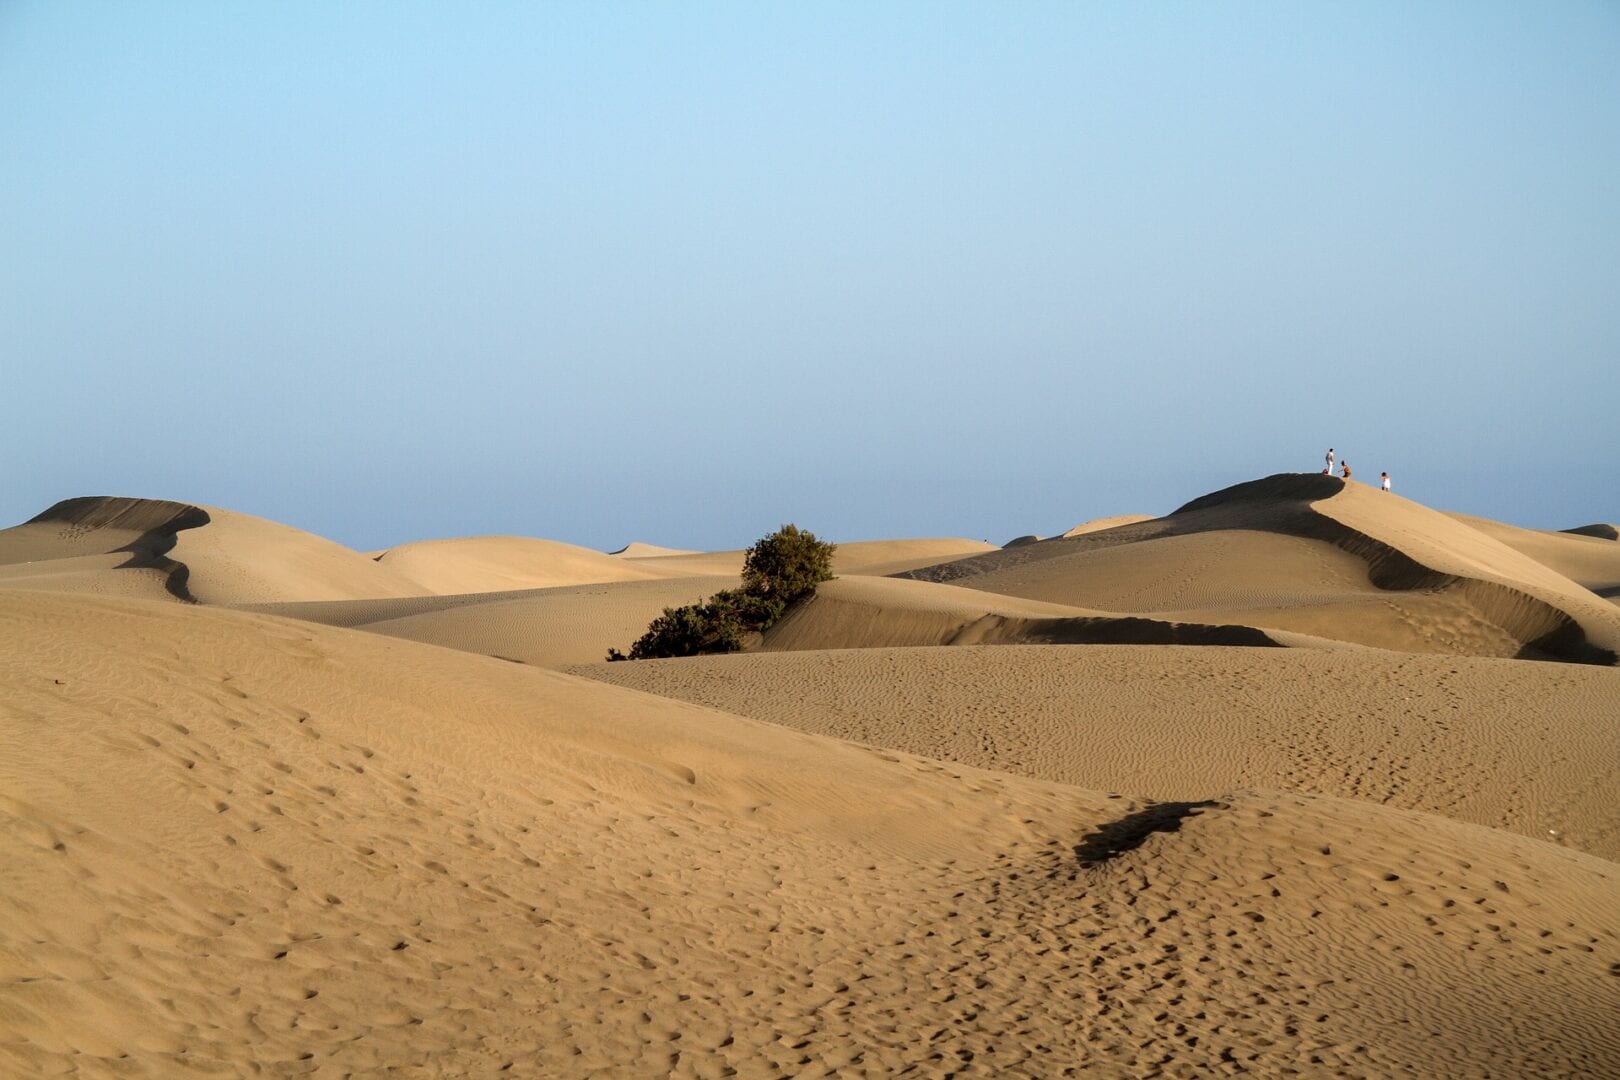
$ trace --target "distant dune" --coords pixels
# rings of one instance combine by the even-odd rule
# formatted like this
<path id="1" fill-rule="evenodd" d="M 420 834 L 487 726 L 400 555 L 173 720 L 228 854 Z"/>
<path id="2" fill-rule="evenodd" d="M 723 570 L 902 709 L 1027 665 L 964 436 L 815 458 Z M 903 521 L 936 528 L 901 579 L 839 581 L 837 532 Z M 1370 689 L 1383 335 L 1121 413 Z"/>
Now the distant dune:
<path id="1" fill-rule="evenodd" d="M 831 580 L 740 655 L 607 664 L 660 612 L 738 583 L 743 551 L 683 552 L 637 544 L 611 555 L 545 539 L 491 536 L 419 542 L 366 554 L 269 520 L 188 502 L 73 498 L 0 535 L 0 980 L 0 1075 L 575 1075 L 1620 1076 L 1620 604 L 1620 544 L 1600 530 L 1553 534 L 1447 513 L 1331 477 L 1284 473 L 1207 495 L 1162 518 L 1112 517 L 1006 549 L 959 538 L 841 543 Z"/>
<path id="2" fill-rule="evenodd" d="M 448 595 L 541 588 L 619 581 L 643 580 L 656 575 L 632 562 L 579 546 L 525 537 L 502 536 L 415 542 L 388 549 L 376 559 L 382 566 L 412 580 L 431 594 Z"/>
<path id="3" fill-rule="evenodd" d="M 1449 516 L 1525 555 L 1599 595 L 1607 595 L 1620 588 L 1620 545 L 1597 533 L 1585 533 L 1579 530 L 1557 532 L 1523 529 L 1482 518 L 1458 514 Z"/>
<path id="4" fill-rule="evenodd" d="M 1612 665 L 1620 648 L 1620 612 L 1557 570 L 1458 520 L 1373 488 L 1313 474 L 1282 474 L 1196 499 L 1167 517 L 959 560 L 904 575 L 1007 595 L 1088 608 L 1162 616 L 1173 621 L 1235 623 L 1406 651 L 1554 659 Z"/>
<path id="5" fill-rule="evenodd" d="M 722 589 L 737 586 L 736 576 L 662 579 L 548 589 L 520 594 L 490 594 L 483 604 L 461 604 L 392 617 L 373 617 L 362 624 L 365 630 L 546 667 L 602 660 L 610 647 L 627 650 L 664 608 L 696 603 Z M 381 616 L 389 613 L 380 605 L 372 615 Z"/>
<path id="6" fill-rule="evenodd" d="M 1075 526 L 1060 535 L 1064 538 L 1070 538 L 1152 520 L 1152 515 L 1136 514 L 1126 514 L 1093 519 Z"/>
<path id="7" fill-rule="evenodd" d="M 921 538 L 909 539 L 846 542 L 838 543 L 832 567 L 837 574 L 883 575 L 946 562 L 953 559 L 995 549 L 987 543 L 960 539 Z M 636 566 L 658 576 L 669 577 L 731 575 L 740 574 L 745 554 L 743 550 L 721 552 L 656 554 L 659 550 L 643 545 L 647 553 L 634 556 Z"/>
<path id="8" fill-rule="evenodd" d="M 189 568 L 169 557 L 180 532 L 208 525 L 211 516 L 202 507 L 169 501 L 102 497 L 68 499 L 58 503 L 23 524 L 0 531 L 0 587 L 155 597 L 167 595 L 189 600 Z"/>
<path id="9" fill-rule="evenodd" d="M 699 554 L 690 550 L 661 547 L 637 541 L 609 554 L 618 557 L 628 559 Z"/>
<path id="10" fill-rule="evenodd" d="M 922 538 L 911 539 L 846 542 L 840 543 L 834 555 L 833 568 L 836 574 L 879 576 L 897 573 L 923 566 L 931 566 L 997 549 L 987 542 L 952 538 Z"/>
<path id="11" fill-rule="evenodd" d="M 890 579 L 851 577 L 830 582 L 765 634 L 763 648 L 768 651 L 844 648 L 1025 643 L 1099 644 L 1103 643 L 1275 645 L 1292 644 L 1330 646 L 1337 644 L 1290 633 L 1271 633 L 1246 625 L 1137 617 L 999 596 L 946 584 Z"/>
<path id="12" fill-rule="evenodd" d="M 332 541 L 267 520 L 220 509 L 156 500 L 97 497 L 65 500 L 23 525 L 0 531 L 0 577 L 7 585 L 70 591 L 158 596 L 162 591 L 182 599 L 221 604 L 407 596 L 423 591 L 419 585 Z"/>

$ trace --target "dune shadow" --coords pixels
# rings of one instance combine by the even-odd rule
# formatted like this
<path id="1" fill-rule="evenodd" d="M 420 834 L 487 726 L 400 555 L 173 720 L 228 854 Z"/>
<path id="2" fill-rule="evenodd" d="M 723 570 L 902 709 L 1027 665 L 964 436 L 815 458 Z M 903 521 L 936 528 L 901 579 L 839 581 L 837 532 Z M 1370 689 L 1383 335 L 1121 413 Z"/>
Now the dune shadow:
<path id="1" fill-rule="evenodd" d="M 176 598 L 191 603 L 196 602 L 189 590 L 189 566 L 166 556 L 176 545 L 178 532 L 207 525 L 212 520 L 206 510 L 195 505 L 159 500 L 97 496 L 63 500 L 30 520 L 26 524 L 56 523 L 83 534 L 105 529 L 138 533 L 134 540 L 108 552 L 130 556 L 119 568 L 153 569 L 164 575 L 164 588 Z"/>
<path id="2" fill-rule="evenodd" d="M 1139 847 L 1154 833 L 1177 832 L 1186 818 L 1197 815 L 1207 808 L 1224 808 L 1228 805 L 1211 799 L 1197 802 L 1172 802 L 1158 803 L 1112 822 L 1106 823 L 1084 837 L 1074 850 L 1082 867 L 1092 867 Z"/>
<path id="3" fill-rule="evenodd" d="M 1345 490 L 1346 480 L 1322 474 L 1284 473 L 1231 486 L 1190 501 L 1164 517 L 1072 537 L 1060 537 L 908 571 L 893 576 L 948 583 L 1055 559 L 1164 538 L 1230 530 L 1270 532 L 1332 545 L 1365 563 L 1369 582 L 1378 590 L 1397 592 L 1452 592 L 1487 621 L 1518 641 L 1517 658 L 1613 666 L 1620 660 L 1614 651 L 1590 641 L 1582 623 L 1552 601 L 1489 578 L 1472 578 L 1431 568 L 1393 544 L 1352 527 L 1314 507 Z M 1136 616 L 1123 616 L 1104 629 L 1081 623 L 1043 627 L 1052 643 L 1126 642 L 1136 644 L 1190 644 L 1279 645 L 1259 628 L 1184 626 L 1172 630 Z M 1601 524 L 1565 531 L 1603 538 L 1620 531 Z"/>
<path id="4" fill-rule="evenodd" d="M 1022 643 L 1057 644 L 1209 645 L 1221 645 L 1255 647 L 1282 647 L 1262 629 L 1242 625 L 1186 623 L 1132 616 L 1114 617 L 1080 617 L 1025 620 Z"/>

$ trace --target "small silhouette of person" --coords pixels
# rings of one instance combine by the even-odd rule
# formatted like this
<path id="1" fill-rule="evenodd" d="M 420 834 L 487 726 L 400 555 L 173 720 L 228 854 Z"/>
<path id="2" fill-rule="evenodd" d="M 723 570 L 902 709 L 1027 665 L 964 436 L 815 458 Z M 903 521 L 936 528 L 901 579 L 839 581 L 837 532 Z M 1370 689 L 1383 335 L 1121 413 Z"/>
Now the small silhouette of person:
<path id="1" fill-rule="evenodd" d="M 1348 480 L 1352 478 L 1352 473 L 1347 461 L 1341 462 L 1341 474 L 1343 479 Z"/>
<path id="2" fill-rule="evenodd" d="M 1389 475 L 1387 472 L 1381 472 L 1381 481 L 1380 486 L 1382 491 L 1387 492 L 1391 492 L 1391 483 Z"/>
<path id="3" fill-rule="evenodd" d="M 1335 462 L 1335 454 L 1334 449 L 1330 447 L 1327 452 L 1326 457 L 1326 467 L 1324 472 L 1331 475 Z"/>

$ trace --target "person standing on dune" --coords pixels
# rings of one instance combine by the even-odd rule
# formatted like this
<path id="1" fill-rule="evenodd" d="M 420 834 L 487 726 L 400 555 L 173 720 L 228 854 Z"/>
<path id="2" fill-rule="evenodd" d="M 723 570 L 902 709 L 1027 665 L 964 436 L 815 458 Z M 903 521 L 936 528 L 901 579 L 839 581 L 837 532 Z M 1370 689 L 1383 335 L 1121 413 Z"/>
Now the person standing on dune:
<path id="1" fill-rule="evenodd" d="M 1324 473 L 1331 476 L 1335 461 L 1335 454 L 1334 449 L 1330 447 L 1327 452 L 1326 457 L 1326 466 Z"/>
<path id="2" fill-rule="evenodd" d="M 1389 475 L 1386 471 L 1381 473 L 1381 482 L 1380 487 L 1383 492 L 1391 492 L 1391 483 Z"/>

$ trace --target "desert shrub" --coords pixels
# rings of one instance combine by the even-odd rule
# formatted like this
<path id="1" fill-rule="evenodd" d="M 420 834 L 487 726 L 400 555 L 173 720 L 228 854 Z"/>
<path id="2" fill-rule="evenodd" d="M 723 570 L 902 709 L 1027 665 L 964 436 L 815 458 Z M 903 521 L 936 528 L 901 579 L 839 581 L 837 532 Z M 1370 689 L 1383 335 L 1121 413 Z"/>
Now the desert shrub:
<path id="1" fill-rule="evenodd" d="M 710 598 L 709 603 L 732 614 L 747 631 L 762 631 L 772 625 L 784 614 L 787 603 L 779 599 L 742 589 L 733 589 L 716 593 Z"/>
<path id="2" fill-rule="evenodd" d="M 741 588 L 718 592 L 703 603 L 665 609 L 632 646 L 628 655 L 615 648 L 608 651 L 609 661 L 678 657 L 732 652 L 741 649 L 745 634 L 764 631 L 781 618 L 791 604 L 812 595 L 818 583 L 831 579 L 831 558 L 836 546 L 819 540 L 811 533 L 789 524 L 752 545 L 745 558 Z"/>
<path id="3" fill-rule="evenodd" d="M 647 631 L 632 646 L 628 657 L 632 660 L 688 656 L 733 652 L 740 648 L 745 628 L 734 606 L 726 602 L 716 603 L 712 600 L 704 603 L 665 609 L 649 626 Z"/>
<path id="4" fill-rule="evenodd" d="M 776 532 L 757 541 L 747 552 L 742 575 L 743 591 L 757 596 L 780 600 L 785 606 L 814 592 L 816 585 L 832 578 L 831 561 L 836 545 L 820 541 L 813 533 L 798 529 L 794 524 L 785 524 Z"/>

